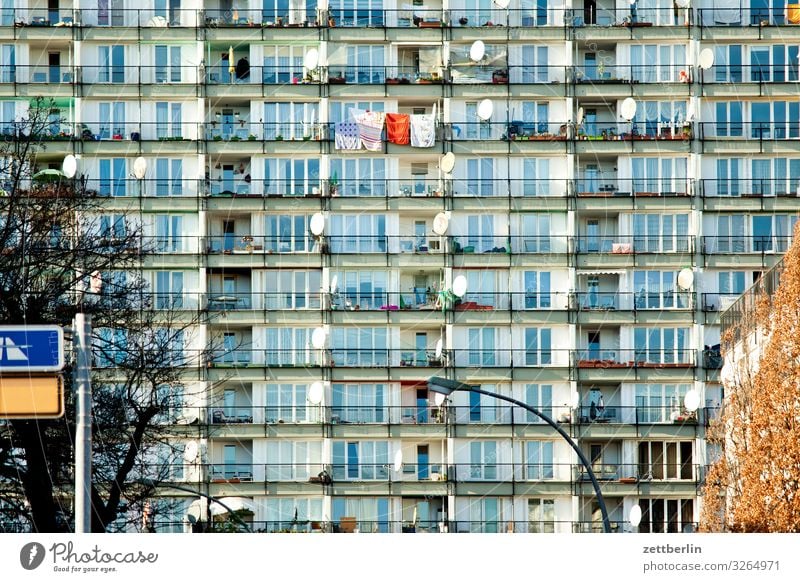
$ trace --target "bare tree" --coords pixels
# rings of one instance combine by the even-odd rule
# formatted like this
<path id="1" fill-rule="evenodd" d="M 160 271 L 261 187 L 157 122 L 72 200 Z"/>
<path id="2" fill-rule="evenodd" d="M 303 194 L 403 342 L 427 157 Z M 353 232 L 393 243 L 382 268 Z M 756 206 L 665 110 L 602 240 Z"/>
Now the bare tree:
<path id="1" fill-rule="evenodd" d="M 0 317 L 0 324 L 57 324 L 69 327 L 76 312 L 84 311 L 93 315 L 95 357 L 93 419 L 95 445 L 93 453 L 92 531 L 104 531 L 129 508 L 153 492 L 139 483 L 140 477 L 164 478 L 169 456 L 150 454 L 156 448 L 175 450 L 168 416 L 178 403 L 175 388 L 185 382 L 190 369 L 197 375 L 205 356 L 202 350 L 186 353 L 182 339 L 198 326 L 199 310 L 185 310 L 179 301 L 155 299 L 141 270 L 142 260 L 157 249 L 142 238 L 141 218 L 133 212 L 124 216 L 125 228 L 115 228 L 112 234 L 101 218 L 105 200 L 87 189 L 84 178 L 69 179 L 36 166 L 46 150 L 51 104 L 40 98 L 31 108 L 27 117 L 14 123 L 14 133 L 0 144 Z M 0 521 L 42 532 L 71 531 L 73 486 L 74 407 L 71 401 L 72 374 L 68 366 L 64 373 L 68 397 L 67 414 L 64 419 L 0 421 Z M 89 292 L 93 276 L 104 281 L 100 294 Z"/>

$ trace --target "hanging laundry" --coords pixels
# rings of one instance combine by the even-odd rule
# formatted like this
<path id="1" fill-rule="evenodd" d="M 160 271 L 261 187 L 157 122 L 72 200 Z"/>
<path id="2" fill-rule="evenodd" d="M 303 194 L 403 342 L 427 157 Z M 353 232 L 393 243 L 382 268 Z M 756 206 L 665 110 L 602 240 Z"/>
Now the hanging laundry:
<path id="1" fill-rule="evenodd" d="M 367 111 L 360 115 L 357 119 L 358 130 L 362 145 L 369 151 L 382 151 L 382 135 L 385 118 L 385 113 L 377 111 Z"/>
<path id="2" fill-rule="evenodd" d="M 425 148 L 433 147 L 435 144 L 435 114 L 417 114 L 410 116 L 410 144 L 412 147 Z"/>
<path id="3" fill-rule="evenodd" d="M 359 150 L 361 141 L 360 142 L 358 125 L 354 123 L 340 122 L 335 124 L 335 149 L 340 150 Z"/>
<path id="4" fill-rule="evenodd" d="M 386 113 L 387 138 L 390 143 L 401 145 L 408 145 L 410 142 L 410 118 L 409 114 L 390 113 Z"/>

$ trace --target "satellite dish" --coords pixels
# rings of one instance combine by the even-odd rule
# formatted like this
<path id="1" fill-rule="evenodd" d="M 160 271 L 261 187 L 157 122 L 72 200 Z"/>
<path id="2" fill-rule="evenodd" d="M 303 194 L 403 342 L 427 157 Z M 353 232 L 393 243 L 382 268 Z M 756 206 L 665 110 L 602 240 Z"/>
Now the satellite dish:
<path id="1" fill-rule="evenodd" d="M 635 99 L 629 97 L 622 101 L 621 108 L 621 116 L 625 119 L 629 121 L 635 117 L 637 108 L 637 104 Z"/>
<path id="2" fill-rule="evenodd" d="M 133 173 L 135 178 L 139 180 L 143 179 L 145 177 L 147 169 L 147 160 L 143 157 L 140 156 L 135 159 L 133 165 Z"/>
<path id="3" fill-rule="evenodd" d="M 64 159 L 62 165 L 62 171 L 65 176 L 70 179 L 76 175 L 77 169 L 77 160 L 75 156 L 69 153 Z"/>
<path id="4" fill-rule="evenodd" d="M 477 110 L 477 114 L 478 118 L 484 121 L 488 121 L 492 117 L 493 111 L 493 104 L 492 100 L 488 99 L 484 99 L 478 103 Z"/>
<path id="5" fill-rule="evenodd" d="M 433 222 L 433 229 L 434 233 L 441 236 L 446 234 L 449 226 L 449 219 L 445 213 L 441 212 L 434 217 Z"/>
<path id="6" fill-rule="evenodd" d="M 453 282 L 452 291 L 455 296 L 460 298 L 464 296 L 467 290 L 467 280 L 465 276 L 460 275 L 455 278 Z"/>
<path id="7" fill-rule="evenodd" d="M 338 275 L 334 275 L 330 283 L 330 292 L 334 294 L 337 290 L 338 286 Z"/>
<path id="8" fill-rule="evenodd" d="M 303 62 L 304 68 L 311 70 L 316 69 L 319 63 L 319 53 L 317 49 L 311 47 L 305 54 Z"/>
<path id="9" fill-rule="evenodd" d="M 698 62 L 699 68 L 703 70 L 708 70 L 713 66 L 714 62 L 714 53 L 711 48 L 706 48 L 701 51 L 699 55 Z"/>
<path id="10" fill-rule="evenodd" d="M 510 4 L 510 0 L 493 0 L 494 4 L 499 8 L 504 9 L 508 8 L 509 4 Z"/>
<path id="11" fill-rule="evenodd" d="M 481 40 L 477 40 L 473 42 L 470 48 L 469 53 L 470 60 L 477 63 L 482 60 L 485 55 L 485 43 Z"/>
<path id="12" fill-rule="evenodd" d="M 692 389 L 693 390 L 688 391 L 684 397 L 684 407 L 687 411 L 692 412 L 697 411 L 700 405 L 700 395 L 696 390 Z"/>
<path id="13" fill-rule="evenodd" d="M 401 449 L 398 449 L 394 455 L 394 459 L 393 468 L 396 473 L 402 472 L 403 460 L 403 454 Z"/>
<path id="14" fill-rule="evenodd" d="M 168 23 L 166 18 L 162 16 L 155 16 L 148 20 L 148 27 L 167 27 Z"/>
<path id="15" fill-rule="evenodd" d="M 311 218 L 309 223 L 309 227 L 311 232 L 314 236 L 318 236 L 322 235 L 324 231 L 325 221 L 324 215 L 318 212 L 313 214 Z"/>
<path id="16" fill-rule="evenodd" d="M 642 511 L 640 506 L 637 504 L 633 506 L 630 509 L 628 521 L 632 527 L 638 527 L 641 521 L 642 515 Z"/>
<path id="17" fill-rule="evenodd" d="M 690 5 L 690 0 L 676 0 L 675 4 L 680 8 L 684 9 L 689 7 Z"/>
<path id="18" fill-rule="evenodd" d="M 187 508 L 187 519 L 190 523 L 194 524 L 201 520 L 204 513 L 202 501 L 199 499 L 195 499 Z"/>
<path id="19" fill-rule="evenodd" d="M 441 407 L 444 403 L 446 399 L 446 397 L 443 393 L 434 392 L 433 397 L 434 403 L 437 407 Z"/>
<path id="20" fill-rule="evenodd" d="M 691 289 L 694 281 L 694 275 L 692 269 L 688 268 L 683 268 L 679 273 L 677 279 L 677 283 L 680 288 L 685 291 Z"/>
<path id="21" fill-rule="evenodd" d="M 577 114 L 577 125 L 581 125 L 583 123 L 584 117 L 585 112 L 583 107 L 579 107 Z"/>
<path id="22" fill-rule="evenodd" d="M 312 404 L 317 405 L 321 404 L 324 394 L 324 384 L 320 381 L 314 381 L 309 387 L 307 393 L 307 401 Z"/>
<path id="23" fill-rule="evenodd" d="M 436 359 L 441 358 L 443 350 L 443 342 L 442 338 L 439 338 L 436 343 L 435 346 L 435 355 Z"/>
<path id="24" fill-rule="evenodd" d="M 323 349 L 325 346 L 327 335 L 326 329 L 322 327 L 318 327 L 313 330 L 311 338 L 311 342 L 312 346 L 316 349 Z"/>
<path id="25" fill-rule="evenodd" d="M 441 157 L 440 162 L 440 168 L 444 173 L 448 174 L 452 172 L 454 168 L 456 159 L 454 154 L 452 152 L 448 152 Z"/>
<path id="26" fill-rule="evenodd" d="M 190 441 L 185 444 L 183 456 L 186 463 L 193 463 L 197 458 L 199 450 L 198 445 L 196 441 Z"/>

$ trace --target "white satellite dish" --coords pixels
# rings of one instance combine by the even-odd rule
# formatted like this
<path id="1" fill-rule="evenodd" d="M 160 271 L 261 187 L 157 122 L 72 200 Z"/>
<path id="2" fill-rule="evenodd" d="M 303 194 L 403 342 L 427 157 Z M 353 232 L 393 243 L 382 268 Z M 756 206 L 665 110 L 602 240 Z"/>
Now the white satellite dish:
<path id="1" fill-rule="evenodd" d="M 700 395 L 696 390 L 692 389 L 693 390 L 688 391 L 684 397 L 684 407 L 687 411 L 692 412 L 697 411 L 700 405 Z"/>
<path id="2" fill-rule="evenodd" d="M 143 179 L 145 177 L 147 169 L 147 160 L 143 157 L 140 156 L 135 159 L 133 163 L 133 173 L 135 178 L 139 180 Z"/>
<path id="3" fill-rule="evenodd" d="M 642 511 L 640 506 L 637 504 L 632 506 L 629 513 L 628 521 L 632 527 L 638 527 L 641 521 L 642 515 Z"/>
<path id="4" fill-rule="evenodd" d="M 433 229 L 434 233 L 440 236 L 445 235 L 449 227 L 449 219 L 444 212 L 439 212 L 441 213 L 437 213 L 433 220 Z"/>
<path id="5" fill-rule="evenodd" d="M 676 0 L 675 4 L 676 4 L 677 7 L 684 9 L 689 7 L 690 5 L 690 0 Z"/>
<path id="6" fill-rule="evenodd" d="M 195 499 L 187 508 L 187 519 L 190 523 L 194 524 L 201 520 L 204 513 L 203 502 L 199 499 Z"/>
<path id="7" fill-rule="evenodd" d="M 510 0 L 493 0 L 494 4 L 501 9 L 507 9 L 510 3 Z"/>
<path id="8" fill-rule="evenodd" d="M 484 42 L 481 40 L 477 40 L 472 43 L 469 52 L 470 61 L 471 60 L 476 63 L 482 60 L 485 55 L 486 50 Z"/>
<path id="9" fill-rule="evenodd" d="M 440 168 L 444 173 L 448 174 L 452 172 L 455 166 L 456 159 L 454 152 L 448 152 L 441 157 L 440 162 Z"/>
<path id="10" fill-rule="evenodd" d="M 338 286 L 338 275 L 334 275 L 330 283 L 330 292 L 332 293 L 336 293 Z"/>
<path id="11" fill-rule="evenodd" d="M 460 298 L 464 296 L 467 290 L 467 280 L 465 276 L 460 275 L 455 278 L 453 282 L 452 291 L 455 296 Z"/>
<path id="12" fill-rule="evenodd" d="M 446 397 L 443 393 L 434 392 L 433 395 L 434 403 L 437 407 L 441 407 L 444 403 L 446 399 Z"/>
<path id="13" fill-rule="evenodd" d="M 184 461 L 188 463 L 192 463 L 196 460 L 198 455 L 199 449 L 198 445 L 196 441 L 190 441 L 185 444 L 184 450 L 184 454 L 183 452 Z"/>
<path id="14" fill-rule="evenodd" d="M 621 108 L 621 116 L 625 119 L 629 121 L 635 117 L 637 108 L 637 103 L 635 99 L 629 97 L 622 101 Z"/>
<path id="15" fill-rule="evenodd" d="M 324 215 L 318 212 L 313 214 L 311 218 L 309 223 L 309 227 L 311 232 L 314 236 L 318 236 L 322 235 L 324 231 L 325 221 Z"/>
<path id="16" fill-rule="evenodd" d="M 75 156 L 69 153 L 64 159 L 62 165 L 62 171 L 65 176 L 69 179 L 73 178 L 76 174 L 77 170 L 77 160 Z"/>
<path id="17" fill-rule="evenodd" d="M 577 125 L 579 125 L 580 126 L 583 122 L 585 113 L 583 107 L 579 107 L 577 114 Z"/>
<path id="18" fill-rule="evenodd" d="M 403 454 L 401 449 L 398 449 L 395 453 L 394 457 L 393 468 L 394 472 L 398 473 L 402 471 L 403 463 Z"/>
<path id="19" fill-rule="evenodd" d="M 492 100 L 488 99 L 484 99 L 478 103 L 477 110 L 477 117 L 483 121 L 487 121 L 492 118 L 493 110 L 493 104 Z"/>
<path id="20" fill-rule="evenodd" d="M 683 290 L 690 290 L 693 284 L 694 280 L 694 275 L 692 269 L 688 268 L 683 268 L 679 273 L 677 278 L 677 282 L 678 286 Z"/>
<path id="21" fill-rule="evenodd" d="M 148 27 L 167 27 L 168 23 L 166 18 L 162 16 L 155 16 L 148 20 Z"/>
<path id="22" fill-rule="evenodd" d="M 435 355 L 436 359 L 441 358 L 443 351 L 443 342 L 442 338 L 439 338 L 436 343 L 435 346 Z"/>
<path id="23" fill-rule="evenodd" d="M 319 63 L 319 53 L 317 49 L 311 48 L 305 53 L 303 63 L 305 69 L 312 70 L 316 69 Z"/>
<path id="24" fill-rule="evenodd" d="M 712 49 L 706 48 L 701 51 L 699 55 L 698 62 L 699 68 L 703 70 L 708 70 L 713 66 L 714 62 L 714 53 Z"/>
<path id="25" fill-rule="evenodd" d="M 317 405 L 321 404 L 324 394 L 324 384 L 320 381 L 314 381 L 309 387 L 307 393 L 307 401 L 312 404 Z"/>
<path id="26" fill-rule="evenodd" d="M 323 349 L 326 343 L 327 335 L 326 329 L 322 327 L 318 327 L 313 330 L 311 338 L 311 342 L 312 346 L 316 349 Z"/>

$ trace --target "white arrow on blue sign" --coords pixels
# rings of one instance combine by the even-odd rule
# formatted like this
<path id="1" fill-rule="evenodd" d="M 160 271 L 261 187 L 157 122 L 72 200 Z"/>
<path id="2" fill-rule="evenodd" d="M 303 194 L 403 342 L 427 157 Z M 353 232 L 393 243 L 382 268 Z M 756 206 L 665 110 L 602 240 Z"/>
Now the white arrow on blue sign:
<path id="1" fill-rule="evenodd" d="M 63 331 L 60 326 L 50 325 L 32 325 L 28 326 L 0 326 L 0 372 L 53 372 L 60 371 L 64 366 L 64 350 Z"/>

